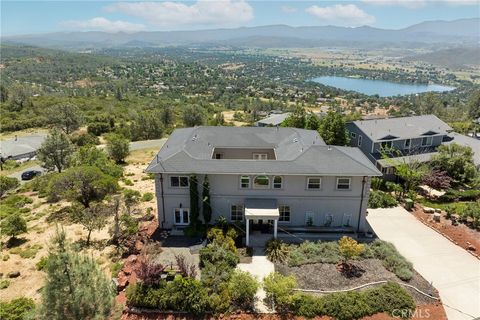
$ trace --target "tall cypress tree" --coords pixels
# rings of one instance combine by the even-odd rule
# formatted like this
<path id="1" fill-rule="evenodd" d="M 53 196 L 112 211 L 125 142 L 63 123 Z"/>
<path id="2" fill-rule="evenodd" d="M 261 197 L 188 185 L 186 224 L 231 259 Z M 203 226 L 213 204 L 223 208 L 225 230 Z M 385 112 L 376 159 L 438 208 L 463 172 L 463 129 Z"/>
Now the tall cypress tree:
<path id="1" fill-rule="evenodd" d="M 195 226 L 197 225 L 199 216 L 199 201 L 198 184 L 198 180 L 196 175 L 192 174 L 189 179 L 190 201 L 190 225 Z"/>
<path id="2" fill-rule="evenodd" d="M 210 188 L 209 184 L 208 177 L 206 174 L 205 176 L 202 187 L 203 187 L 202 194 L 202 211 L 203 217 L 205 224 L 209 224 L 211 220 L 212 215 L 212 211 L 210 197 L 210 193 L 209 188 Z"/>
<path id="3" fill-rule="evenodd" d="M 42 318 L 49 319 L 106 319 L 109 317 L 114 305 L 115 290 L 112 284 L 105 274 L 92 257 L 82 255 L 70 249 L 66 239 L 65 231 L 57 231 L 57 235 L 53 240 L 53 244 L 49 252 L 47 266 L 46 270 L 47 274 L 44 287 L 42 293 L 42 301 L 40 311 Z"/>

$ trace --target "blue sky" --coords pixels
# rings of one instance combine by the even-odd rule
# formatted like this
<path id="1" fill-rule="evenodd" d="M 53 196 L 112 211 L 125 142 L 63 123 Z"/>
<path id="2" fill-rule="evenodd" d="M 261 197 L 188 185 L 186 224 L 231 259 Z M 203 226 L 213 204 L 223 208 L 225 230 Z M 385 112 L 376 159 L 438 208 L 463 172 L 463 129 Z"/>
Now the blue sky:
<path id="1" fill-rule="evenodd" d="M 123 1 L 1 1 L 1 35 L 11 35 L 67 31 L 87 31 L 94 30 L 112 32 L 127 32 L 163 30 L 185 30 L 278 24 L 286 24 L 294 26 L 334 25 L 353 27 L 364 25 L 382 28 L 397 29 L 428 20 L 449 20 L 479 17 L 480 0 L 398 0 L 314 1 L 272 1 L 221 0 L 169 1 Z"/>

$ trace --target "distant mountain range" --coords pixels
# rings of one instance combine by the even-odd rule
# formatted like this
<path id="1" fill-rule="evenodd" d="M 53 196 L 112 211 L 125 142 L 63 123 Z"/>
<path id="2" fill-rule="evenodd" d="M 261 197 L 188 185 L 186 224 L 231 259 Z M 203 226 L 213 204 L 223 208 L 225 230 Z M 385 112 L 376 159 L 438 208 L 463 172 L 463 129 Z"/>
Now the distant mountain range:
<path id="1" fill-rule="evenodd" d="M 12 43 L 64 49 L 99 48 L 118 47 L 141 47 L 187 45 L 226 45 L 244 47 L 308 47 L 337 45 L 354 47 L 359 46 L 377 46 L 381 44 L 395 44 L 403 46 L 416 45 L 425 45 L 429 46 L 443 44 L 467 46 L 478 46 L 480 39 L 480 19 L 474 18 L 449 21 L 433 21 L 423 22 L 403 29 L 395 30 L 382 29 L 365 26 L 353 28 L 330 26 L 316 26 L 294 27 L 283 25 L 275 25 L 226 29 L 201 30 L 189 31 L 163 31 L 128 33 L 110 33 L 93 31 L 89 32 L 66 32 L 3 37 L 1 43 Z"/>

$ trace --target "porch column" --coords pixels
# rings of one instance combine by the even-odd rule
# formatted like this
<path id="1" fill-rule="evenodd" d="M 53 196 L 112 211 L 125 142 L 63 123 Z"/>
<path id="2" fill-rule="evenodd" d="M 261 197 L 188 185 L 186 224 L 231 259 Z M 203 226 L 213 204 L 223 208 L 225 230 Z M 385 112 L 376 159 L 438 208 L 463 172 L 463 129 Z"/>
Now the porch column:
<path id="1" fill-rule="evenodd" d="M 246 245 L 248 248 L 249 244 L 249 220 L 247 217 L 246 222 Z"/>
<path id="2" fill-rule="evenodd" d="M 274 237 L 276 240 L 277 236 L 277 228 L 278 220 L 276 219 L 274 219 Z"/>

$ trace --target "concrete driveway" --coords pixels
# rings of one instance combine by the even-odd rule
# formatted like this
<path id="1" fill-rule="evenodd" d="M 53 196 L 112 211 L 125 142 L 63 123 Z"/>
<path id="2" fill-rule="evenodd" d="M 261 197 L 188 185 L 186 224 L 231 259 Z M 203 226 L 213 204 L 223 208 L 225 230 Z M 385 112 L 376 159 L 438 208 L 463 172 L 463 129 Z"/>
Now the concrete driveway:
<path id="1" fill-rule="evenodd" d="M 446 311 L 449 320 L 456 320 L 473 319 L 480 316 L 480 261 L 460 247 L 454 244 L 435 231 L 424 225 L 406 210 L 400 207 L 384 209 L 369 209 L 367 219 L 372 228 L 380 239 L 393 243 L 401 254 L 413 263 L 414 267 L 427 281 L 431 282 L 438 290 Z"/>

